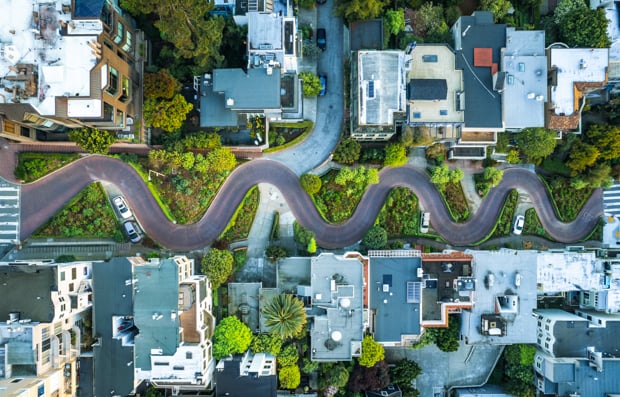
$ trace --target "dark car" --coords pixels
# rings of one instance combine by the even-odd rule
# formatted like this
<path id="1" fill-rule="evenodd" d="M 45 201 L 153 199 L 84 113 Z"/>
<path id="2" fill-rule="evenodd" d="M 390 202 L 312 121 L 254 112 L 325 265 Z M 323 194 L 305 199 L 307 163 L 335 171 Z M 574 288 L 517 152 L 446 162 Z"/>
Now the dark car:
<path id="1" fill-rule="evenodd" d="M 322 74 L 318 76 L 321 84 L 321 92 L 320 90 L 319 96 L 324 96 L 326 92 L 326 85 L 327 77 L 324 75 Z"/>
<path id="2" fill-rule="evenodd" d="M 316 41 L 317 45 L 321 50 L 325 51 L 326 49 L 326 30 L 323 28 L 318 28 L 317 31 Z"/>
<path id="3" fill-rule="evenodd" d="M 316 0 L 316 3 L 320 5 L 325 4 L 327 0 Z"/>

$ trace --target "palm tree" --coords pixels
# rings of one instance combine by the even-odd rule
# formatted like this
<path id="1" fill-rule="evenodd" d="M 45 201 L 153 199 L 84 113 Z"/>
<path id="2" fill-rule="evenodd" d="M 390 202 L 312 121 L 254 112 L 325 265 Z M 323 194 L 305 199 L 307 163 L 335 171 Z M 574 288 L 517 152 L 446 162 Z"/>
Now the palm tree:
<path id="1" fill-rule="evenodd" d="M 303 302 L 291 294 L 283 294 L 273 297 L 262 309 L 262 314 L 265 319 L 265 324 L 270 333 L 278 334 L 284 339 L 290 338 L 300 334 L 307 320 Z"/>

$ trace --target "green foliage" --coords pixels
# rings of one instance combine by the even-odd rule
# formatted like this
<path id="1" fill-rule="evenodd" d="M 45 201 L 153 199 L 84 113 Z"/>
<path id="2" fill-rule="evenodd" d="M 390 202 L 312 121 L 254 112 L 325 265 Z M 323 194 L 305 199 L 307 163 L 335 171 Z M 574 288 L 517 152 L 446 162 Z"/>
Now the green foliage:
<path id="1" fill-rule="evenodd" d="M 382 249 L 387 243 L 387 233 L 385 229 L 381 226 L 375 225 L 370 228 L 366 233 L 362 241 L 365 246 L 370 249 Z"/>
<path id="2" fill-rule="evenodd" d="M 314 97 L 318 96 L 322 88 L 321 83 L 318 76 L 310 72 L 299 72 L 299 77 L 303 82 L 303 92 L 305 97 Z"/>
<path id="3" fill-rule="evenodd" d="M 289 255 L 286 249 L 282 247 L 273 245 L 272 246 L 268 246 L 265 251 L 265 254 L 271 263 L 277 263 L 280 259 L 284 259 L 285 258 Z"/>
<path id="4" fill-rule="evenodd" d="M 502 20 L 507 15 L 509 11 L 512 7 L 512 4 L 507 0 L 481 0 L 478 7 L 482 10 L 490 11 L 493 13 L 495 21 L 498 22 Z"/>
<path id="5" fill-rule="evenodd" d="M 236 158 L 229 148 L 224 147 L 220 147 L 212 150 L 208 153 L 206 157 L 206 161 L 210 164 L 209 171 L 213 172 L 230 171 L 235 168 L 237 163 Z"/>
<path id="6" fill-rule="evenodd" d="M 242 353 L 246 351 L 250 345 L 252 340 L 252 333 L 250 329 L 235 316 L 228 316 L 220 321 L 215 328 L 213 335 L 213 356 L 219 360 L 231 354 Z"/>
<path id="7" fill-rule="evenodd" d="M 201 267 L 202 273 L 206 275 L 211 282 L 213 290 L 215 290 L 222 284 L 226 282 L 232 271 L 234 259 L 230 251 L 213 248 L 202 258 Z"/>
<path id="8" fill-rule="evenodd" d="M 279 219 L 280 215 L 278 211 L 274 211 L 274 217 L 272 223 L 272 225 L 270 235 L 270 241 L 279 240 L 280 236 L 280 224 Z"/>
<path id="9" fill-rule="evenodd" d="M 349 23 L 359 20 L 366 20 L 376 18 L 382 15 L 385 4 L 382 0 L 337 0 L 335 7 L 335 14 L 341 16 Z"/>
<path id="10" fill-rule="evenodd" d="M 317 244 L 315 239 L 313 236 L 308 243 L 306 250 L 309 254 L 313 254 L 316 253 L 317 248 Z"/>
<path id="11" fill-rule="evenodd" d="M 155 73 L 145 73 L 144 78 L 144 95 L 146 99 L 171 99 L 175 94 L 180 92 L 181 88 L 181 84 L 175 77 L 171 75 L 167 69 L 161 69 Z"/>
<path id="12" fill-rule="evenodd" d="M 245 264 L 247 260 L 247 250 L 245 249 L 238 249 L 240 250 L 236 250 L 233 252 L 233 256 L 235 267 L 235 269 L 239 269 L 243 267 Z"/>
<path id="13" fill-rule="evenodd" d="M 557 5 L 554 11 L 553 15 L 555 24 L 559 26 L 561 24 L 564 17 L 571 12 L 575 10 L 584 10 L 588 9 L 587 4 L 582 0 L 560 0 Z"/>
<path id="14" fill-rule="evenodd" d="M 494 187 L 498 185 L 501 181 L 503 177 L 503 170 L 491 167 L 486 167 L 483 174 L 483 178 L 490 183 L 492 187 Z"/>
<path id="15" fill-rule="evenodd" d="M 16 178 L 24 182 L 30 182 L 40 178 L 55 170 L 60 168 L 79 158 L 79 154 L 51 153 L 42 153 L 18 152 L 18 163 L 15 169 L 14 174 Z"/>
<path id="16" fill-rule="evenodd" d="M 510 235 L 512 228 L 514 218 L 519 196 L 517 190 L 511 190 L 508 195 L 505 201 L 495 226 L 495 228 L 492 234 L 492 237 L 501 237 Z"/>
<path id="17" fill-rule="evenodd" d="M 404 165 L 407 163 L 407 156 L 406 149 L 404 145 L 400 143 L 389 143 L 385 148 L 385 153 L 384 166 L 389 166 L 396 167 Z"/>
<path id="18" fill-rule="evenodd" d="M 207 132 L 201 131 L 190 135 L 186 135 L 183 139 L 173 142 L 175 143 L 166 149 L 170 151 L 185 151 L 191 149 L 200 149 L 213 150 L 221 147 L 221 138 L 219 134 L 215 132 Z"/>
<path id="19" fill-rule="evenodd" d="M 383 346 L 375 341 L 370 335 L 366 335 L 362 342 L 362 352 L 359 358 L 359 364 L 364 367 L 372 367 L 378 362 L 384 359 L 384 355 L 385 355 Z"/>
<path id="20" fill-rule="evenodd" d="M 76 261 L 76 257 L 73 255 L 59 255 L 55 260 L 56 263 L 67 263 Z"/>
<path id="21" fill-rule="evenodd" d="M 176 94 L 169 100 L 161 100 L 145 99 L 143 106 L 143 112 L 145 125 L 151 127 L 160 128 L 165 131 L 169 132 L 173 132 L 181 128 L 186 118 L 186 115 L 193 109 L 193 105 L 187 102 L 181 94 Z"/>
<path id="22" fill-rule="evenodd" d="M 314 174 L 303 174 L 300 178 L 300 182 L 302 187 L 309 195 L 313 195 L 319 192 L 321 188 L 322 184 L 320 177 Z"/>
<path id="23" fill-rule="evenodd" d="M 81 129 L 75 129 L 70 131 L 68 135 L 69 139 L 79 145 L 83 149 L 90 153 L 97 154 L 107 154 L 111 145 L 115 142 L 116 139 L 112 132 L 105 130 L 101 130 L 94 128 L 83 128 Z"/>
<path id="24" fill-rule="evenodd" d="M 385 229 L 389 238 L 408 237 L 418 236 L 419 232 L 419 224 L 420 214 L 418 208 L 418 200 L 411 190 L 403 187 L 398 187 L 391 190 L 377 218 L 377 224 Z"/>
<path id="25" fill-rule="evenodd" d="M 388 32 L 392 35 L 396 36 L 405 29 L 405 23 L 404 10 L 401 8 L 394 10 L 390 9 L 385 12 L 384 21 Z"/>
<path id="26" fill-rule="evenodd" d="M 275 296 L 263 306 L 261 313 L 265 321 L 265 325 L 269 332 L 277 334 L 283 339 L 291 338 L 300 335 L 307 320 L 303 302 L 293 295 L 289 294 L 281 294 Z"/>
<path id="27" fill-rule="evenodd" d="M 434 184 L 441 190 L 450 180 L 450 171 L 446 163 L 441 165 L 433 168 L 431 172 L 430 182 Z"/>
<path id="28" fill-rule="evenodd" d="M 390 371 L 390 376 L 392 383 L 397 384 L 401 390 L 405 393 L 409 391 L 414 390 L 411 385 L 413 380 L 422 373 L 421 367 L 414 361 L 406 359 L 401 359 Z"/>
<path id="29" fill-rule="evenodd" d="M 408 125 L 405 125 L 401 133 L 400 142 L 402 144 L 407 148 L 415 146 L 425 146 L 431 144 L 433 141 L 433 139 L 428 132 L 427 133 L 428 128 L 423 126 L 412 127 Z"/>
<path id="30" fill-rule="evenodd" d="M 151 384 L 146 391 L 146 397 L 164 397 L 164 394 L 156 389 L 155 389 Z"/>
<path id="31" fill-rule="evenodd" d="M 276 334 L 264 333 L 253 336 L 252 341 L 250 347 L 252 353 L 259 353 L 263 352 L 271 354 L 275 356 L 279 355 L 282 348 L 283 341 L 281 337 Z"/>
<path id="32" fill-rule="evenodd" d="M 575 176 L 582 171 L 595 164 L 600 154 L 599 150 L 594 146 L 579 140 L 573 147 L 569 155 L 569 159 L 565 164 L 572 170 L 571 174 Z"/>
<path id="33" fill-rule="evenodd" d="M 428 147 L 425 152 L 425 155 L 428 160 L 433 160 L 439 163 L 443 162 L 446 156 L 446 148 L 444 144 L 438 143 Z"/>
<path id="34" fill-rule="evenodd" d="M 280 384 L 280 388 L 285 389 L 294 389 L 298 387 L 300 383 L 301 377 L 299 367 L 295 365 L 290 365 L 292 366 L 287 366 L 280 369 L 278 373 L 278 376 Z"/>
<path id="35" fill-rule="evenodd" d="M 321 363 L 319 366 L 319 386 L 322 390 L 330 386 L 337 388 L 342 388 L 346 386 L 349 379 L 349 372 L 343 363 Z"/>
<path id="36" fill-rule="evenodd" d="M 534 380 L 535 380 L 534 371 L 532 367 L 536 350 L 535 346 L 519 344 L 520 345 L 510 345 L 505 348 L 502 358 L 504 366 L 505 387 L 508 392 L 518 397 L 532 397 L 535 395 Z"/>
<path id="37" fill-rule="evenodd" d="M 241 204 L 240 204 L 231 218 L 226 228 L 219 237 L 220 240 L 229 241 L 235 241 L 245 239 L 247 239 L 258 209 L 260 197 L 260 193 L 257 186 L 253 186 L 246 194 Z"/>
<path id="38" fill-rule="evenodd" d="M 355 139 L 351 138 L 346 138 L 340 141 L 334 152 L 333 160 L 342 164 L 351 165 L 360 158 L 361 145 Z"/>
<path id="39" fill-rule="evenodd" d="M 314 238 L 314 233 L 301 225 L 295 220 L 294 225 L 294 238 L 296 242 L 302 245 L 306 246 L 309 244 L 310 240 Z"/>
<path id="40" fill-rule="evenodd" d="M 305 357 L 302 360 L 302 364 L 301 371 L 305 374 L 310 374 L 315 371 L 319 368 L 319 362 L 310 360 L 309 358 Z"/>
<path id="41" fill-rule="evenodd" d="M 459 344 L 460 336 L 460 317 L 457 315 L 449 315 L 449 324 L 448 328 L 438 328 L 434 329 L 437 347 L 441 350 L 445 352 L 452 352 L 458 350 L 460 343 Z"/>
<path id="42" fill-rule="evenodd" d="M 518 164 L 520 161 L 519 153 L 517 150 L 511 149 L 508 153 L 506 160 L 509 164 Z"/>
<path id="43" fill-rule="evenodd" d="M 604 160 L 612 160 L 620 157 L 620 126 L 605 124 L 593 124 L 588 130 L 586 134 L 587 139 L 600 153 L 600 158 Z"/>
<path id="44" fill-rule="evenodd" d="M 610 46 L 610 40 L 607 34 L 607 27 L 609 22 L 606 17 L 604 8 L 598 8 L 594 10 L 588 8 L 580 8 L 569 11 L 560 19 L 559 28 L 560 39 L 570 47 L 593 48 L 606 48 Z"/>
<path id="45" fill-rule="evenodd" d="M 277 357 L 278 364 L 280 367 L 284 367 L 296 365 L 299 359 L 299 353 L 294 343 L 290 343 L 283 347 L 280 353 Z"/>
<path id="46" fill-rule="evenodd" d="M 449 27 L 444 18 L 444 7 L 441 5 L 437 5 L 432 2 L 426 2 L 414 11 L 410 25 L 413 29 L 412 34 L 417 37 L 420 37 L 425 43 L 440 42 L 449 42 Z"/>
<path id="47" fill-rule="evenodd" d="M 524 128 L 517 136 L 517 143 L 520 150 L 527 156 L 530 161 L 537 163 L 546 157 L 553 153 L 557 143 L 555 131 L 542 128 Z"/>

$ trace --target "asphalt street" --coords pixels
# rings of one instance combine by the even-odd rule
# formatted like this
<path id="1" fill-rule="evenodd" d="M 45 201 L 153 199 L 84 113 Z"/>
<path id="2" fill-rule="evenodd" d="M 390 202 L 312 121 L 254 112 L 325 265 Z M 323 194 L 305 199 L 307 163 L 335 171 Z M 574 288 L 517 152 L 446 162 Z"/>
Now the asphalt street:
<path id="1" fill-rule="evenodd" d="M 487 195 L 476 214 L 466 223 L 453 223 L 439 193 L 424 172 L 411 167 L 385 168 L 380 173 L 380 183 L 369 188 L 360 202 L 355 213 L 347 222 L 340 224 L 328 224 L 319 215 L 311 199 L 301 188 L 297 175 L 286 166 L 276 161 L 256 160 L 244 164 L 233 171 L 200 221 L 190 225 L 173 224 L 167 220 L 139 175 L 129 166 L 117 159 L 94 155 L 79 160 L 48 176 L 22 187 L 21 206 L 21 240 L 25 239 L 59 210 L 74 196 L 90 183 L 99 180 L 115 184 L 123 194 L 147 234 L 168 249 L 185 250 L 198 249 L 207 246 L 219 236 L 250 187 L 258 183 L 270 183 L 279 189 L 298 222 L 315 232 L 318 245 L 327 248 L 345 247 L 360 240 L 374 221 L 389 192 L 393 187 L 402 186 L 411 189 L 418 197 L 421 205 L 432 214 L 431 225 L 449 244 L 464 245 L 476 243 L 489 233 L 495 223 L 508 192 L 516 188 L 526 191 L 529 195 L 545 229 L 557 241 L 571 243 L 580 240 L 590 232 L 602 214 L 602 191 L 598 188 L 590 198 L 575 221 L 571 223 L 562 223 L 556 216 L 545 187 L 534 172 L 518 168 L 505 170 L 503 181 Z"/>

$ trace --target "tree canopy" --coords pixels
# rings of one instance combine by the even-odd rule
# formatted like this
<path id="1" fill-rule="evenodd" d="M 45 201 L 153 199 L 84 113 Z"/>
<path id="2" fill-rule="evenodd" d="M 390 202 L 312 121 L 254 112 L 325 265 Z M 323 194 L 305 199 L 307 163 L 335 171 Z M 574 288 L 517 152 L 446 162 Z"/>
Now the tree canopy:
<path id="1" fill-rule="evenodd" d="M 301 377 L 300 371 L 298 365 L 290 365 L 292 366 L 287 366 L 280 369 L 278 373 L 278 377 L 280 384 L 280 388 L 285 389 L 294 389 L 298 387 L 300 383 Z"/>
<path id="2" fill-rule="evenodd" d="M 299 77 L 303 82 L 303 92 L 305 97 L 314 97 L 318 96 L 322 88 L 320 80 L 318 76 L 310 72 L 299 72 Z"/>
<path id="3" fill-rule="evenodd" d="M 392 35 L 396 36 L 405 29 L 405 23 L 404 10 L 401 8 L 394 10 L 390 9 L 385 12 L 384 21 L 388 32 Z"/>
<path id="4" fill-rule="evenodd" d="M 188 113 L 193 109 L 193 105 L 187 102 L 181 94 L 176 94 L 169 100 L 160 100 L 148 99 L 144 101 L 143 110 L 145 125 L 161 129 L 168 132 L 173 132 L 181 128 L 185 120 Z"/>
<path id="5" fill-rule="evenodd" d="M 599 150 L 595 146 L 579 141 L 573 147 L 569 155 L 569 158 L 566 164 L 572 171 L 572 175 L 575 176 L 589 167 L 595 164 L 600 154 Z"/>
<path id="6" fill-rule="evenodd" d="M 596 147 L 599 152 L 601 160 L 612 160 L 620 157 L 620 126 L 607 124 L 594 124 L 587 130 L 586 137 L 589 142 Z"/>
<path id="7" fill-rule="evenodd" d="M 543 128 L 526 128 L 517 134 L 517 144 L 520 150 L 527 156 L 529 160 L 536 163 L 553 153 L 557 143 L 556 137 L 557 135 L 555 131 Z"/>
<path id="8" fill-rule="evenodd" d="M 265 325 L 269 332 L 277 334 L 283 339 L 294 337 L 301 333 L 307 320 L 305 309 L 302 301 L 292 294 L 281 294 L 273 297 L 262 309 L 262 315 L 265 320 Z"/>
<path id="9" fill-rule="evenodd" d="M 381 0 L 336 0 L 335 14 L 343 17 L 349 23 L 360 20 L 365 20 L 380 17 L 386 4 Z"/>
<path id="10" fill-rule="evenodd" d="M 361 392 L 367 390 L 376 390 L 388 386 L 390 383 L 389 368 L 387 364 L 383 359 L 371 367 L 366 367 L 356 364 L 349 378 L 346 388 L 353 392 Z"/>
<path id="11" fill-rule="evenodd" d="M 362 352 L 359 358 L 359 365 L 366 367 L 370 367 L 374 366 L 378 362 L 383 360 L 385 355 L 383 346 L 375 341 L 370 335 L 366 335 L 362 342 Z"/>
<path id="12" fill-rule="evenodd" d="M 233 268 L 233 264 L 234 260 L 232 254 L 227 250 L 220 250 L 213 247 L 202 260 L 201 267 L 202 272 L 207 276 L 211 283 L 214 290 L 216 289 L 227 280 L 231 273 Z"/>
<path id="13" fill-rule="evenodd" d="M 280 353 L 277 357 L 278 361 L 278 365 L 281 367 L 296 365 L 299 359 L 299 353 L 294 343 L 290 343 L 283 347 Z"/>
<path id="14" fill-rule="evenodd" d="M 407 156 L 406 149 L 404 145 L 400 143 L 389 143 L 385 148 L 385 153 L 384 166 L 389 166 L 396 167 L 404 165 L 407 163 Z"/>
<path id="15" fill-rule="evenodd" d="M 309 195 L 313 195 L 319 192 L 322 186 L 322 182 L 319 176 L 312 174 L 302 174 L 300 178 L 300 183 L 302 187 Z"/>
<path id="16" fill-rule="evenodd" d="M 112 144 L 115 142 L 116 138 L 112 132 L 106 130 L 102 130 L 94 128 L 83 128 L 81 129 L 75 129 L 70 131 L 68 135 L 69 139 L 79 145 L 83 149 L 90 153 L 97 154 L 107 154 Z"/>
<path id="17" fill-rule="evenodd" d="M 359 142 L 352 138 L 346 138 L 341 140 L 334 152 L 333 159 L 338 162 L 343 164 L 350 165 L 359 159 L 361 150 L 361 146 Z"/>
<path id="18" fill-rule="evenodd" d="M 421 367 L 414 361 L 406 359 L 401 359 L 390 371 L 390 375 L 392 382 L 396 384 L 400 387 L 403 392 L 408 391 L 412 388 L 412 382 L 416 377 L 422 373 Z"/>
<path id="19" fill-rule="evenodd" d="M 494 17 L 495 22 L 501 21 L 508 13 L 512 6 L 511 2 L 508 0 L 481 0 L 479 4 L 480 9 L 492 12 Z"/>
<path id="20" fill-rule="evenodd" d="M 561 40 L 570 47 L 595 48 L 606 48 L 610 46 L 610 40 L 607 34 L 607 27 L 609 22 L 606 17 L 604 8 L 598 8 L 593 10 L 589 8 L 578 8 L 567 12 L 560 20 L 559 26 L 559 33 Z"/>
<path id="21" fill-rule="evenodd" d="M 384 247 L 387 243 L 387 232 L 382 226 L 375 225 L 370 228 L 366 233 L 362 241 L 365 246 L 370 249 L 380 249 Z"/>
<path id="22" fill-rule="evenodd" d="M 254 336 L 251 343 L 250 348 L 253 353 L 259 353 L 263 352 L 278 356 L 282 348 L 283 339 L 279 335 L 275 334 L 266 333 L 262 333 Z"/>
<path id="23" fill-rule="evenodd" d="M 279 246 L 273 245 L 266 247 L 265 254 L 267 258 L 268 258 L 271 263 L 276 263 L 281 259 L 286 258 L 288 255 L 288 251 L 284 248 Z"/>
<path id="24" fill-rule="evenodd" d="M 232 354 L 245 352 L 248 348 L 252 340 L 252 333 L 250 329 L 235 316 L 228 316 L 220 321 L 215 328 L 213 335 L 213 356 L 218 360 Z"/>
<path id="25" fill-rule="evenodd" d="M 181 88 L 181 84 L 175 77 L 171 75 L 167 69 L 161 69 L 155 73 L 145 73 L 144 78 L 144 95 L 146 99 L 171 99 L 175 94 L 180 92 Z"/>

